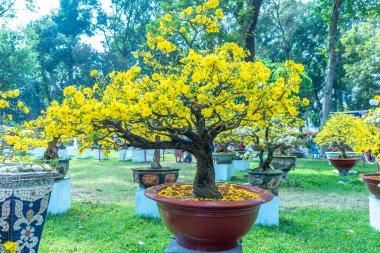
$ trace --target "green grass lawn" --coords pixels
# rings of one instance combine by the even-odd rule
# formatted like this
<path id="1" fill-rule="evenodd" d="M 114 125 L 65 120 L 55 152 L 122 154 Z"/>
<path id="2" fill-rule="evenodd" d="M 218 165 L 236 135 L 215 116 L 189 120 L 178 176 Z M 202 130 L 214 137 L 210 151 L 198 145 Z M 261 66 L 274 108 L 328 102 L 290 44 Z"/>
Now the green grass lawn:
<path id="1" fill-rule="evenodd" d="M 348 176 L 350 184 L 337 183 L 341 177 L 333 172 L 327 161 L 298 159 L 296 169 L 290 172 L 288 182 L 283 184 L 279 192 L 280 198 L 280 227 L 272 227 L 254 226 L 243 240 L 244 252 L 380 252 L 380 233 L 369 227 L 368 202 L 369 193 L 357 174 Z M 144 252 L 163 252 L 172 236 L 159 219 L 149 219 L 134 216 L 134 195 L 138 186 L 132 182 L 131 168 L 144 165 L 127 162 L 119 162 L 116 158 L 100 162 L 92 159 L 84 160 L 72 159 L 69 175 L 72 179 L 72 209 L 63 215 L 48 215 L 39 252 L 105 252 L 109 253 Z M 181 168 L 179 181 L 191 181 L 195 173 L 195 165 L 176 164 L 171 155 L 167 155 L 164 165 Z M 374 165 L 363 169 L 360 163 L 354 168 L 359 172 L 375 171 Z M 233 179 L 234 182 L 246 183 L 246 179 Z M 243 172 L 236 175 L 242 176 Z"/>

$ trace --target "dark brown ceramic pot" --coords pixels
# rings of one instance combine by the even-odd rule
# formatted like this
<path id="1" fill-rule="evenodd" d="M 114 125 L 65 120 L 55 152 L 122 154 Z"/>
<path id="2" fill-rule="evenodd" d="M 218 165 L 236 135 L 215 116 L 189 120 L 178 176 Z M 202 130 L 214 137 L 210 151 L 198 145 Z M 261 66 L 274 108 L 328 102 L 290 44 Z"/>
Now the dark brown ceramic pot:
<path id="1" fill-rule="evenodd" d="M 255 222 L 260 208 L 260 204 L 272 201 L 273 195 L 265 190 L 247 185 L 237 185 L 236 187 L 260 194 L 260 198 L 251 200 L 237 201 L 201 201 L 181 200 L 159 196 L 158 192 L 164 188 L 172 184 L 166 184 L 153 187 L 145 191 L 145 195 L 157 202 L 161 219 L 167 228 L 175 235 L 177 243 L 184 247 L 189 249 L 208 252 L 211 251 L 222 251 L 231 249 L 237 246 L 238 242 L 251 228 Z M 176 183 L 176 185 L 187 184 L 185 183 Z"/>
<path id="2" fill-rule="evenodd" d="M 153 186 L 166 183 L 173 183 L 177 181 L 179 172 L 180 169 L 164 168 L 160 169 L 142 168 L 133 168 L 133 178 L 134 182 L 139 184 L 140 187 L 146 189 L 152 186 Z"/>
<path id="3" fill-rule="evenodd" d="M 328 159 L 334 167 L 338 170 L 349 170 L 353 168 L 360 159 L 358 158 L 330 158 Z"/>
<path id="4" fill-rule="evenodd" d="M 371 192 L 374 195 L 378 198 L 380 198 L 380 172 L 376 173 L 370 173 L 360 174 L 360 177 L 363 178 L 364 182 L 366 186 Z"/>

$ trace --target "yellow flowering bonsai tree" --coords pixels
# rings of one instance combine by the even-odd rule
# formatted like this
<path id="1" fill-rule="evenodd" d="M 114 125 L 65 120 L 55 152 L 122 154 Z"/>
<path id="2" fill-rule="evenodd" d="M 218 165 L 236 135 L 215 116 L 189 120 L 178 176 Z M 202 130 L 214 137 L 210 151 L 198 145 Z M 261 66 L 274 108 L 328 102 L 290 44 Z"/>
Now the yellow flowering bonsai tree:
<path id="1" fill-rule="evenodd" d="M 227 43 L 207 49 L 202 43 L 201 36 L 206 33 L 217 33 L 221 24 L 218 20 L 224 18 L 216 0 L 211 0 L 196 8 L 189 7 L 182 12 L 166 14 L 160 21 L 159 35 L 147 34 L 147 48 L 135 54 L 144 62 L 144 71 L 136 65 L 126 72 L 114 72 L 109 75 L 111 81 L 106 85 L 96 83 L 92 89 L 68 87 L 64 90 L 65 98 L 61 104 L 54 103 L 48 108 L 44 117 L 52 120 L 44 125 L 46 134 L 49 138 L 61 136 L 69 137 L 78 136 L 84 148 L 92 145 L 95 140 L 104 146 L 114 146 L 114 136 L 123 141 L 123 146 L 130 146 L 146 149 L 178 149 L 185 150 L 193 154 L 197 161 L 197 170 L 193 186 L 193 195 L 202 198 L 222 198 L 221 194 L 216 186 L 211 147 L 214 139 L 220 134 L 252 122 L 261 122 L 263 112 L 269 117 L 278 117 L 284 110 L 293 111 L 298 101 L 293 95 L 299 89 L 300 77 L 300 66 L 289 60 L 284 65 L 288 74 L 287 78 L 278 78 L 270 81 L 271 71 L 261 62 L 248 62 L 244 60 L 247 55 L 246 51 L 233 43 Z"/>
<path id="2" fill-rule="evenodd" d="M 377 161 L 380 154 L 380 108 L 378 107 L 373 110 L 370 110 L 368 116 L 363 119 L 363 128 L 355 134 L 355 145 L 353 149 L 358 153 L 370 151 L 375 156 Z M 380 96 L 375 96 L 375 101 L 380 101 Z M 377 166 L 377 170 L 379 173 L 379 166 Z"/>
<path id="3" fill-rule="evenodd" d="M 364 125 L 363 120 L 350 114 L 339 113 L 330 116 L 325 125 L 322 129 L 316 136 L 315 141 L 317 145 L 328 145 L 331 147 L 339 149 L 341 153 L 340 158 L 347 158 L 347 150 L 354 148 L 357 143 L 357 136 L 361 136 L 362 132 L 365 128 L 365 123 Z"/>

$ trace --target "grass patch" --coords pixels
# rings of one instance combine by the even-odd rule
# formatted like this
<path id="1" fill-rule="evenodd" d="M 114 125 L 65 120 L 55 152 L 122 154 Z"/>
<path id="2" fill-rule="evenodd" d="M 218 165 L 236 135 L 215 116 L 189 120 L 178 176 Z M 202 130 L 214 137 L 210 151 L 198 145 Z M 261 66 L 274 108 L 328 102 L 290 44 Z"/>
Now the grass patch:
<path id="1" fill-rule="evenodd" d="M 351 184 L 347 185 L 338 183 L 340 176 L 332 172 L 333 168 L 326 161 L 299 159 L 295 170 L 290 171 L 289 181 L 280 187 L 280 227 L 270 227 L 254 226 L 243 240 L 244 252 L 380 252 L 379 234 L 369 226 L 368 203 L 368 192 L 358 175 L 349 175 Z M 40 247 L 40 253 L 57 252 L 139 252 L 163 252 L 172 236 L 159 219 L 149 219 L 135 216 L 134 201 L 137 185 L 132 182 L 131 168 L 139 166 L 150 166 L 126 162 L 120 162 L 114 158 L 101 162 L 90 159 L 83 160 L 73 159 L 69 173 L 72 180 L 73 208 L 63 215 L 48 215 Z M 179 181 L 192 181 L 195 174 L 195 164 L 176 164 L 172 155 L 166 155 L 164 166 L 181 168 Z M 374 165 L 364 168 L 359 163 L 354 169 L 361 173 L 375 171 Z M 246 183 L 246 179 L 233 179 L 234 182 Z M 237 175 L 244 176 L 240 171 Z"/>

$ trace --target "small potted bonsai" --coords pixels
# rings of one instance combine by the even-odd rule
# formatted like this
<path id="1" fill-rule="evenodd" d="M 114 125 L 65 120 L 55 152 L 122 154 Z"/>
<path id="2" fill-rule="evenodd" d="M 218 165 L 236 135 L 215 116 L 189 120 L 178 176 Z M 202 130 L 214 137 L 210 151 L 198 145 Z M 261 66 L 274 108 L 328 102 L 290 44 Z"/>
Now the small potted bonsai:
<path id="1" fill-rule="evenodd" d="M 146 168 L 133 168 L 133 178 L 134 182 L 139 184 L 140 188 L 146 189 L 152 186 L 158 185 L 166 183 L 173 183 L 177 181 L 180 169 L 162 167 L 160 161 L 160 149 L 154 149 L 153 160 L 150 167 Z M 156 135 L 155 140 L 160 143 L 160 137 Z"/>
<path id="2" fill-rule="evenodd" d="M 360 133 L 364 127 L 363 121 L 359 118 L 349 114 L 342 113 L 338 113 L 333 115 L 327 120 L 325 125 L 322 129 L 316 136 L 315 141 L 317 145 L 328 145 L 333 148 L 339 149 L 340 153 L 339 158 L 330 158 L 328 159 L 334 167 L 338 170 L 341 175 L 347 175 L 349 170 L 351 170 L 360 159 L 358 158 L 348 158 L 347 151 L 351 149 L 355 146 L 357 137 Z"/>
<path id="3" fill-rule="evenodd" d="M 227 145 L 228 146 L 226 142 L 221 141 L 217 143 L 216 150 L 212 155 L 213 159 L 214 160 L 216 164 L 231 164 L 234 159 L 236 155 L 236 154 L 234 151 L 230 150 L 227 149 Z"/>
<path id="4" fill-rule="evenodd" d="M 285 111 L 280 117 L 274 118 L 262 112 L 262 120 L 261 125 L 256 124 L 252 124 L 248 127 L 241 128 L 235 131 L 242 139 L 251 141 L 258 152 L 259 160 L 259 167 L 248 171 L 248 177 L 250 184 L 270 191 L 276 195 L 278 194 L 278 188 L 281 183 L 283 175 L 286 178 L 288 172 L 295 164 L 295 157 L 284 157 L 281 161 L 282 157 L 274 156 L 274 152 L 278 149 L 283 150 L 292 145 L 295 138 L 295 129 L 302 125 L 303 121 L 297 117 L 298 113 L 297 109 L 289 111 Z M 297 104 L 307 106 L 308 104 L 308 100 L 305 99 Z M 266 151 L 267 153 L 266 157 L 263 156 Z"/>
<path id="5" fill-rule="evenodd" d="M 113 136 L 126 142 L 128 146 L 145 149 L 180 149 L 191 153 L 197 160 L 197 169 L 193 183 L 174 183 L 157 185 L 145 190 L 145 195 L 156 201 L 164 224 L 175 234 L 177 243 L 187 248 L 205 251 L 221 251 L 234 248 L 238 242 L 250 229 L 257 217 L 260 204 L 270 201 L 273 195 L 265 190 L 248 185 L 226 184 L 216 184 L 214 166 L 211 147 L 218 135 L 244 125 L 251 121 L 260 122 L 260 113 L 264 112 L 276 118 L 286 108 L 293 110 L 299 101 L 296 95 L 301 80 L 299 75 L 303 67 L 291 61 L 285 62 L 284 67 L 292 79 L 281 76 L 271 79 L 271 71 L 261 62 L 246 62 L 246 51 L 234 43 L 227 43 L 214 47 L 215 43 L 204 42 L 219 31 L 221 24 L 216 21 L 223 18 L 223 12 L 217 8 L 218 1 L 211 0 L 196 9 L 190 7 L 180 12 L 163 15 L 156 33 L 147 33 L 147 47 L 136 54 L 144 64 L 144 72 L 138 65 L 125 72 L 114 72 L 109 75 L 111 79 L 110 83 L 100 87 L 95 84 L 92 89 L 69 87 L 65 88 L 65 98 L 61 105 L 52 104 L 48 114 L 69 106 L 70 113 L 64 120 L 67 135 L 87 136 L 83 147 L 92 145 L 94 136 L 101 134 L 104 138 L 102 146 L 114 145 Z M 47 132 L 55 132 L 50 128 L 46 127 Z M 213 45 L 208 50 L 204 45 Z"/>

